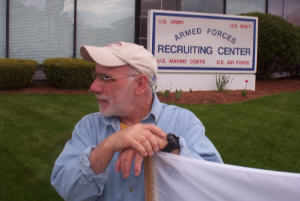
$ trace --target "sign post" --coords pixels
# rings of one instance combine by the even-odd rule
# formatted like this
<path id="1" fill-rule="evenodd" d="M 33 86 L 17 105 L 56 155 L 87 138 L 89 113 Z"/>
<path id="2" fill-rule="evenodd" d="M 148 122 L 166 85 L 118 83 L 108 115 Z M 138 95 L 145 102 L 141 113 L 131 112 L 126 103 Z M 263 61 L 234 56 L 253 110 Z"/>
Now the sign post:
<path id="1" fill-rule="evenodd" d="M 177 89 L 190 90 L 216 90 L 216 75 L 225 74 L 232 80 L 228 89 L 245 89 L 245 80 L 248 80 L 247 90 L 255 90 L 255 77 L 257 61 L 257 18 L 240 16 L 198 13 L 174 11 L 150 10 L 148 14 L 148 50 L 154 55 L 157 60 L 159 72 L 159 78 L 158 87 L 161 89 L 170 89 L 173 91 Z"/>

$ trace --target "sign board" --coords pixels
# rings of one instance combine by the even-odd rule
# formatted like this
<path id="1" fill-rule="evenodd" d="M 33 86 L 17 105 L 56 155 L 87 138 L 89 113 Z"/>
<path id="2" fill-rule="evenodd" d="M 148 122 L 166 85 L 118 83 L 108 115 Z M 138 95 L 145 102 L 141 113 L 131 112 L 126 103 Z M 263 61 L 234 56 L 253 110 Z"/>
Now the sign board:
<path id="1" fill-rule="evenodd" d="M 257 53 L 257 17 L 251 17 L 226 15 L 173 11 L 150 10 L 148 14 L 148 50 L 154 55 L 157 60 L 159 72 L 187 72 L 234 73 L 256 73 Z"/>

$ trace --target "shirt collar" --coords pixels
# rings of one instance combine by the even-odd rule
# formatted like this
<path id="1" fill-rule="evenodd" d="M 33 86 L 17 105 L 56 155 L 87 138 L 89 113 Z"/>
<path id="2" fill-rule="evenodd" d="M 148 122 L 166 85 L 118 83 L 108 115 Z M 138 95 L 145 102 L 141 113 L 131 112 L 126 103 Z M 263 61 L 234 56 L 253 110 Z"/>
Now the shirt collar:
<path id="1" fill-rule="evenodd" d="M 151 111 L 149 113 L 143 120 L 145 120 L 152 116 L 153 116 L 155 123 L 156 125 L 159 119 L 160 115 L 161 114 L 163 105 L 162 104 L 159 100 L 156 94 L 156 93 L 153 92 L 152 95 L 153 95 L 153 99 Z"/>
<path id="2" fill-rule="evenodd" d="M 154 121 L 156 125 L 158 121 L 161 113 L 162 111 L 163 105 L 159 100 L 156 94 L 154 93 L 152 93 L 153 97 L 153 100 L 151 110 L 149 113 L 143 120 L 146 120 L 152 117 L 154 118 Z M 110 125 L 116 130 L 120 129 L 119 128 L 119 123 L 120 125 L 119 119 L 120 118 L 116 117 L 112 116 L 114 117 L 106 117 L 104 118 L 104 122 L 106 125 Z"/>
<path id="3" fill-rule="evenodd" d="M 104 117 L 104 124 L 107 126 L 112 126 L 112 127 L 115 131 L 119 130 L 120 126 L 119 118 L 114 116 L 110 117 Z"/>

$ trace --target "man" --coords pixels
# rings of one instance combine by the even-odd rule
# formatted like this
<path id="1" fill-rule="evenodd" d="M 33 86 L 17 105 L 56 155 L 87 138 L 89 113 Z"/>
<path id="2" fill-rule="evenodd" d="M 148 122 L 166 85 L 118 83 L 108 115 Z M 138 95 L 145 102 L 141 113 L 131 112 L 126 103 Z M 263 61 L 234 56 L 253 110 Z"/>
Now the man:
<path id="1" fill-rule="evenodd" d="M 185 109 L 160 103 L 156 95 L 152 90 L 152 86 L 157 82 L 157 66 L 155 58 L 141 46 L 131 43 L 120 42 L 103 47 L 82 46 L 80 51 L 83 58 L 96 64 L 95 71 L 95 79 L 90 88 L 95 94 L 99 107 L 100 112 L 87 115 L 77 123 L 72 135 L 72 139 L 67 142 L 62 152 L 55 163 L 51 178 L 51 183 L 60 195 L 66 200 L 74 201 L 81 200 L 93 200 L 116 201 L 121 200 L 140 201 L 145 200 L 143 168 L 143 157 L 152 155 L 163 148 L 170 152 L 176 152 L 184 156 L 219 162 L 223 161 L 213 145 L 205 135 L 204 127 L 193 113 Z M 171 142 L 168 133 L 173 133 L 180 138 L 175 137 L 175 142 Z"/>

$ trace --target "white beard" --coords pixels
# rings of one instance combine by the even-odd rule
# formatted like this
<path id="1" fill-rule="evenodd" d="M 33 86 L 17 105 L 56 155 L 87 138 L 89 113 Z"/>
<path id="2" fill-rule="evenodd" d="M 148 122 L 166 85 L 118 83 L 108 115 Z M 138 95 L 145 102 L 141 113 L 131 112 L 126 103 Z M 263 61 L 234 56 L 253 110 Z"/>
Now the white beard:
<path id="1" fill-rule="evenodd" d="M 132 82 L 128 81 L 128 84 L 126 85 L 122 88 L 118 90 L 116 94 L 112 95 L 112 97 L 111 98 L 106 96 L 96 94 L 96 98 L 99 100 L 104 100 L 104 103 L 99 103 L 98 101 L 99 110 L 105 117 L 116 116 L 123 116 L 129 113 L 130 112 L 132 107 L 133 107 L 135 95 L 134 96 L 133 86 Z"/>

